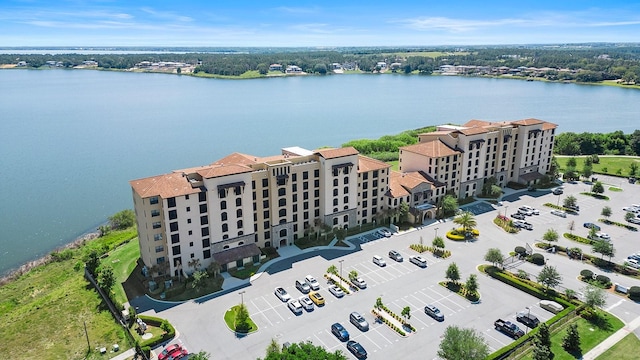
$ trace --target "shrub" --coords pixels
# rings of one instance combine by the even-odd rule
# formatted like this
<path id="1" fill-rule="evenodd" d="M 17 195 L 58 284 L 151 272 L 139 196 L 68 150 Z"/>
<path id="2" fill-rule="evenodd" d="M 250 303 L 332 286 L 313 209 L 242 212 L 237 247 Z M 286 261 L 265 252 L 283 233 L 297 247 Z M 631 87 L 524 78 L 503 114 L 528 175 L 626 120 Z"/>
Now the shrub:
<path id="1" fill-rule="evenodd" d="M 525 248 L 521 246 L 516 246 L 514 250 L 516 254 L 522 256 L 527 253 Z"/>
<path id="2" fill-rule="evenodd" d="M 597 281 L 604 286 L 608 288 L 609 287 L 611 286 L 611 282 L 609 277 L 602 275 L 597 275 L 596 277 L 596 281 Z"/>
<path id="3" fill-rule="evenodd" d="M 537 265 L 544 265 L 545 261 L 543 254 L 535 253 L 529 257 L 529 261 Z"/>
<path id="4" fill-rule="evenodd" d="M 589 279 L 593 277 L 593 272 L 591 270 L 585 269 L 581 271 L 580 274 L 583 278 L 589 278 Z"/>
<path id="5" fill-rule="evenodd" d="M 628 291 L 628 295 L 630 299 L 636 301 L 640 301 L 640 286 L 631 286 Z"/>
<path id="6" fill-rule="evenodd" d="M 459 235 L 455 234 L 455 231 L 449 231 L 446 233 L 446 237 L 451 240 L 458 241 L 465 240 L 465 236 L 463 235 Z"/>

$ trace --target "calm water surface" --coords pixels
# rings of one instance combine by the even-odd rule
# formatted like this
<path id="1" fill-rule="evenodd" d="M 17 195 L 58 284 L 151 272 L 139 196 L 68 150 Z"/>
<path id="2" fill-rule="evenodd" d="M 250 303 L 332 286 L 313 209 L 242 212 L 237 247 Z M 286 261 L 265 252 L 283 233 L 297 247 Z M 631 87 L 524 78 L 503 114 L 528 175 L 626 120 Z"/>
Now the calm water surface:
<path id="1" fill-rule="evenodd" d="M 93 230 L 115 212 L 132 207 L 129 180 L 169 172 L 174 169 L 208 164 L 235 151 L 260 156 L 277 154 L 282 147 L 297 146 L 313 149 L 322 146 L 338 146 L 351 139 L 377 137 L 419 127 L 444 123 L 464 123 L 470 119 L 513 120 L 534 117 L 559 124 L 559 131 L 609 132 L 619 130 L 629 133 L 638 128 L 636 107 L 640 102 L 640 91 L 610 87 L 476 78 L 387 75 L 355 75 L 239 80 L 202 79 L 172 75 L 70 70 L 2 70 L 0 77 L 0 273 L 40 256 L 88 231 Z"/>

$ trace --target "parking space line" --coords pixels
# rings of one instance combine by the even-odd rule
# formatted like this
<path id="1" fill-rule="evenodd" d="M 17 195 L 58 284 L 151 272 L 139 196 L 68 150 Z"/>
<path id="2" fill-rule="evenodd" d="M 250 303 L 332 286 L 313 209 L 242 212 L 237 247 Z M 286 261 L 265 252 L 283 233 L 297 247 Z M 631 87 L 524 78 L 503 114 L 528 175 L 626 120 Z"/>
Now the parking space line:
<path id="1" fill-rule="evenodd" d="M 410 302 L 406 299 L 409 296 L 405 296 L 404 298 L 398 300 L 401 300 L 409 304 L 410 308 L 412 308 L 417 309 L 411 312 L 414 313 L 414 312 L 423 313 L 423 307 L 422 305 L 418 306 L 416 306 Z M 421 323 L 426 327 L 430 326 L 429 325 L 421 320 L 420 319 L 419 317 L 416 317 L 412 314 L 410 319 L 408 320 L 414 319 Z"/>
<path id="2" fill-rule="evenodd" d="M 489 328 L 491 329 L 487 329 L 485 332 L 486 335 L 495 341 L 499 344 L 501 345 L 500 348 L 505 346 L 509 343 L 506 343 L 489 334 L 491 332 L 496 329 Z"/>
<path id="3" fill-rule="evenodd" d="M 280 317 L 283 322 L 286 320 L 279 314 L 279 313 L 275 308 L 274 306 L 271 306 L 271 304 L 267 302 L 270 306 L 273 311 Z M 280 305 L 282 305 L 281 303 Z"/>
<path id="4" fill-rule="evenodd" d="M 449 292 L 449 290 L 445 290 L 450 293 L 446 295 L 441 294 L 429 287 L 427 289 L 439 295 L 440 295 L 441 299 L 438 301 L 446 300 L 452 303 L 461 309 L 457 310 L 460 311 L 465 308 L 464 306 L 460 305 L 456 302 L 450 299 L 450 297 L 455 296 L 457 297 L 458 295 L 452 292 Z"/>
<path id="5" fill-rule="evenodd" d="M 323 347 L 328 348 L 326 344 L 319 338 L 321 337 L 316 336 L 318 335 L 314 333 L 315 338 L 321 343 Z"/>
<path id="6" fill-rule="evenodd" d="M 378 343 L 370 339 L 366 334 L 367 333 L 362 333 L 361 335 L 363 336 L 377 347 L 379 348 L 377 349 L 382 349 Z M 383 338 L 385 337 L 380 334 Z M 387 341 L 389 341 L 388 339 Z"/>
<path id="7" fill-rule="evenodd" d="M 261 315 L 269 322 L 270 326 L 273 326 L 273 324 L 268 318 L 267 316 L 262 313 L 262 310 L 257 311 L 259 312 L 253 313 L 250 315 L 253 317 L 258 314 Z M 254 300 L 250 300 L 251 303 L 254 307 L 259 308 L 258 305 L 257 307 L 253 301 Z"/>

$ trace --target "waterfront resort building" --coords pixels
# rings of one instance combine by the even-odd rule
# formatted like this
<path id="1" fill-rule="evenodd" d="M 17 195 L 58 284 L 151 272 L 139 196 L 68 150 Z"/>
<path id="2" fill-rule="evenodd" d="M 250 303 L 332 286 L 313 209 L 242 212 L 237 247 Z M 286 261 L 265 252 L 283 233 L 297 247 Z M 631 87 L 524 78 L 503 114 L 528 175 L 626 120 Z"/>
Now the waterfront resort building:
<path id="1" fill-rule="evenodd" d="M 262 157 L 233 153 L 209 165 L 178 170 L 162 175 L 130 181 L 137 223 L 142 262 L 156 272 L 176 275 L 206 268 L 214 261 L 222 271 L 260 262 L 262 248 L 292 246 L 295 240 L 324 228 L 351 228 L 389 218 L 397 220 L 402 202 L 408 204 L 408 221 L 419 223 L 435 218 L 438 204 L 447 193 L 463 198 L 479 194 L 485 178 L 495 176 L 500 187 L 512 181 L 530 185 L 538 181 L 549 169 L 556 125 L 536 119 L 516 121 L 494 122 L 472 120 L 461 126 L 442 125 L 434 132 L 419 135 L 419 143 L 399 149 L 399 171 L 391 171 L 391 165 L 362 155 L 352 147 L 311 150 L 296 147 L 284 148 L 279 155 Z"/>

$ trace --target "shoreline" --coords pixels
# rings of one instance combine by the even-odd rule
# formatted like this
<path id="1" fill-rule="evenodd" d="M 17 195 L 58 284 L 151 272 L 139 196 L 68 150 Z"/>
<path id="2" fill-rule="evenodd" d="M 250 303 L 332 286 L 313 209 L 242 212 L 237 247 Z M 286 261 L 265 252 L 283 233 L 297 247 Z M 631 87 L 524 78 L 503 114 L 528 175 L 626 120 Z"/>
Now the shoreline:
<path id="1" fill-rule="evenodd" d="M 19 266 L 19 267 L 7 270 L 0 278 L 0 286 L 3 286 L 13 281 L 37 267 L 48 264 L 54 260 L 52 253 L 57 253 L 67 249 L 77 249 L 84 245 L 87 241 L 91 241 L 96 239 L 100 236 L 99 232 L 89 232 L 80 236 L 73 241 L 62 246 L 56 248 L 49 253 L 39 258 L 27 262 Z"/>

